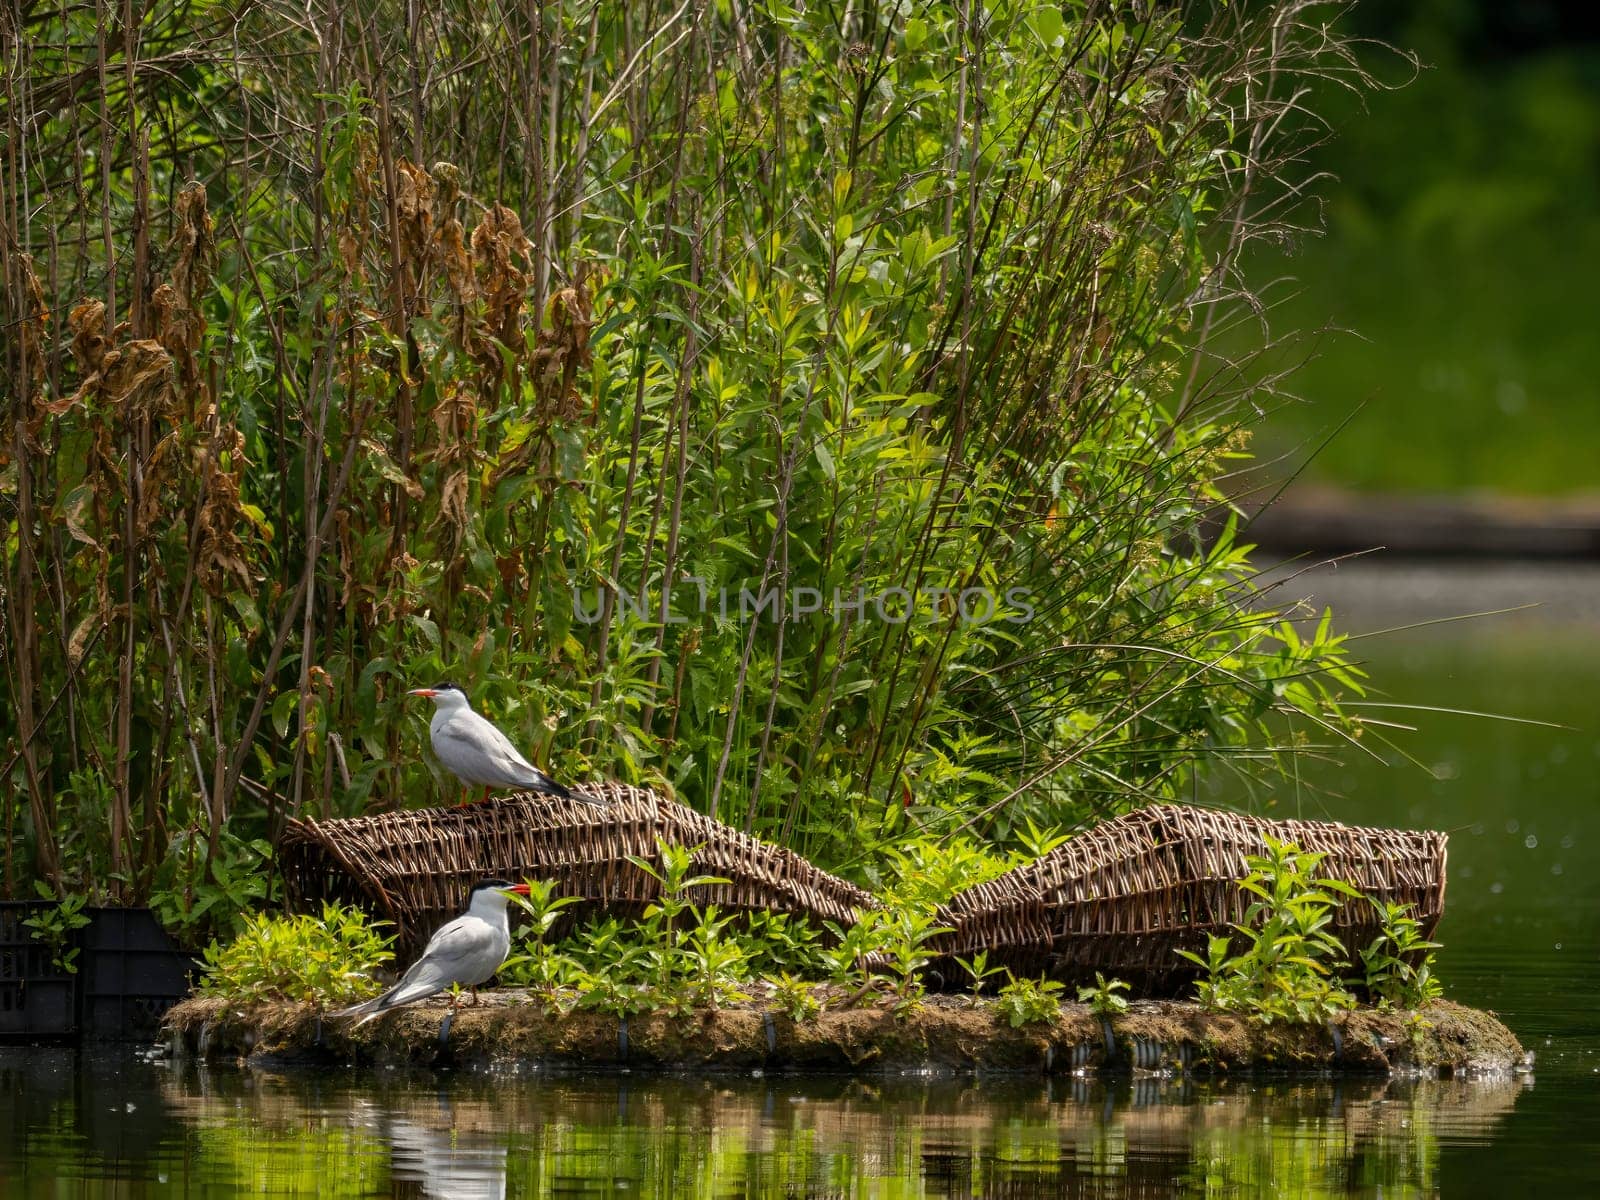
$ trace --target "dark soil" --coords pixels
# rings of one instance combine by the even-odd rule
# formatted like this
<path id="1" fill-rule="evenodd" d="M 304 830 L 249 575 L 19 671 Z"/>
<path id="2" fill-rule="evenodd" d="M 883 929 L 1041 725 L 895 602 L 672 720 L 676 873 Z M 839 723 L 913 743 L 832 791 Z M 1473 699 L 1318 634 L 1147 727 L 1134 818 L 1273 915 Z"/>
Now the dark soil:
<path id="1" fill-rule="evenodd" d="M 918 1071 L 1051 1073 L 1129 1069 L 1137 1071 L 1489 1074 L 1510 1072 L 1524 1059 L 1521 1045 L 1493 1015 L 1440 1001 L 1417 1013 L 1356 1010 L 1327 1025 L 1262 1025 L 1237 1015 L 1207 1012 L 1191 1002 L 1139 1001 L 1107 1023 L 1081 1005 L 1065 1004 L 1057 1021 L 1014 1028 L 989 1004 L 936 996 L 900 1015 L 887 1007 L 841 1008 L 800 1023 L 753 1006 L 618 1018 L 591 1012 L 553 1013 L 518 990 L 498 989 L 451 1015 L 445 1001 L 406 1007 L 361 1026 L 326 1019 L 313 1007 L 282 1004 L 239 1009 L 212 997 L 190 998 L 166 1016 L 174 1053 L 249 1059 L 254 1065 L 325 1064 L 499 1067 L 512 1065 L 596 1069 L 831 1071 L 861 1073 Z"/>

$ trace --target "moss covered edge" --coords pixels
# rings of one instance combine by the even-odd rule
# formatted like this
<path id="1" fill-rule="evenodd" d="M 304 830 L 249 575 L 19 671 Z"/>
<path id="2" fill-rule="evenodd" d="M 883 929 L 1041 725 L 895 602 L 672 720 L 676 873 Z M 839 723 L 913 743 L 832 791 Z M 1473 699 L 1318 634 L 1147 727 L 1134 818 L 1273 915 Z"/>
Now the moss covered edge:
<path id="1" fill-rule="evenodd" d="M 446 1003 L 418 1004 L 358 1027 L 330 1020 L 310 1006 L 285 1004 L 240 1007 L 218 998 L 194 997 L 173 1008 L 166 1017 L 169 1052 L 176 1056 L 245 1059 L 253 1066 L 338 1065 L 493 1068 L 639 1069 L 669 1071 L 970 1072 L 1055 1073 L 1115 1071 L 1221 1073 L 1286 1072 L 1371 1074 L 1504 1075 L 1525 1067 L 1530 1060 L 1513 1033 L 1493 1015 L 1442 1000 L 1416 1014 L 1356 1009 L 1324 1025 L 1265 1025 L 1186 1002 L 1136 1001 L 1126 1013 L 1103 1019 L 1083 1005 L 1065 1004 L 1056 1020 L 1013 1028 L 990 1004 L 936 997 L 901 1015 L 886 1007 L 827 1011 L 802 1022 L 753 1006 L 620 1018 L 592 1012 L 552 1013 L 509 988 L 450 1014 Z"/>

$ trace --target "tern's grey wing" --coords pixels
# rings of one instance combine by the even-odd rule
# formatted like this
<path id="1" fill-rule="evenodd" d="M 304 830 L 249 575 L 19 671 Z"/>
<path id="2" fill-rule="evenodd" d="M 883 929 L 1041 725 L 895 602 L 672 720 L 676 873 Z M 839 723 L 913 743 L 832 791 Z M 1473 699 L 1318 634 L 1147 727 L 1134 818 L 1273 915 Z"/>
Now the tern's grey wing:
<path id="1" fill-rule="evenodd" d="M 503 961 L 509 949 L 508 941 L 492 926 L 478 917 L 467 914 L 453 920 L 435 932 L 423 953 L 386 997 L 385 1008 L 426 998 L 455 984 L 474 986 L 490 978 Z"/>
<path id="2" fill-rule="evenodd" d="M 509 939 L 505 932 L 469 913 L 454 919 L 435 932 L 423 953 L 394 986 L 377 998 L 332 1014 L 336 1017 L 363 1015 L 363 1023 L 390 1009 L 423 1000 L 454 985 L 475 986 L 489 979 L 499 967 L 509 952 Z"/>
<path id="3" fill-rule="evenodd" d="M 502 731 L 477 714 L 469 710 L 444 723 L 433 733 L 433 748 L 444 766 L 470 785 L 509 787 L 533 787 L 540 772 L 521 755 Z"/>
<path id="4" fill-rule="evenodd" d="M 445 722 L 434 732 L 433 743 L 436 755 L 449 770 L 470 785 L 521 788 L 567 797 L 574 795 L 532 764 L 519 752 L 502 731 L 477 713 L 466 711 Z"/>
<path id="5" fill-rule="evenodd" d="M 430 985 L 436 991 L 456 984 L 475 986 L 489 979 L 503 962 L 509 950 L 509 939 L 505 931 L 476 916 L 468 914 L 457 918 L 436 932 L 418 961 L 407 974 L 415 986 Z"/>

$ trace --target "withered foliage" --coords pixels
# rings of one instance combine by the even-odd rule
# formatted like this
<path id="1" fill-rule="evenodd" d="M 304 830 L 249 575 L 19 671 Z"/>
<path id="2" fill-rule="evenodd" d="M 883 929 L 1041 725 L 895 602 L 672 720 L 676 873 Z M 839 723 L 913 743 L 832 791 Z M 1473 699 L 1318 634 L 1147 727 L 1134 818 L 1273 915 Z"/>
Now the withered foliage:
<path id="1" fill-rule="evenodd" d="M 493 373 L 500 369 L 502 349 L 516 357 L 523 346 L 523 310 L 531 278 L 531 246 L 516 212 L 498 203 L 482 215 L 470 238 L 476 289 L 482 307 L 479 327 L 468 332 L 468 349 L 486 372 Z"/>
<path id="2" fill-rule="evenodd" d="M 259 311 L 283 361 L 294 318 L 310 339 L 309 375 L 250 383 L 224 375 L 236 327 L 217 334 L 206 318 L 219 260 L 230 257 L 234 284 L 260 270 L 244 247 L 218 238 L 204 185 L 186 184 L 164 213 L 166 269 L 133 274 L 150 282 L 139 309 L 147 336 L 134 336 L 128 292 L 80 295 L 52 325 L 52 297 L 63 285 L 39 279 L 32 257 L 19 255 L 20 356 L 26 390 L 25 446 L 39 466 L 37 496 L 68 537 L 57 545 L 58 605 L 72 623 L 60 640 L 66 666 L 103 686 L 124 675 L 134 701 L 166 713 L 164 737 L 188 745 L 197 786 L 232 789 L 253 729 L 234 724 L 239 689 L 277 690 L 271 674 L 227 679 L 212 608 L 203 611 L 198 595 L 248 614 L 237 636 L 249 641 L 265 630 L 254 614 L 257 602 L 280 606 L 279 649 L 303 610 L 283 607 L 300 579 L 307 606 L 331 577 L 333 611 L 370 630 L 428 610 L 411 541 L 428 536 L 427 558 L 442 562 L 455 590 L 487 600 L 484 590 L 460 577 L 480 474 L 492 468 L 495 481 L 549 464 L 530 455 L 548 439 L 524 435 L 503 463 L 484 454 L 483 410 L 526 395 L 522 409 L 537 428 L 580 416 L 593 303 L 580 266 L 575 283 L 549 297 L 543 324 L 534 299 L 534 250 L 519 214 L 510 205 L 479 206 L 466 194 L 460 172 L 444 161 L 428 170 L 397 156 L 386 194 L 382 152 L 370 128 L 360 127 L 348 142 L 343 181 L 324 210 L 323 252 L 309 272 L 325 290 L 284 297 Z M 281 442 L 266 441 L 266 454 L 296 453 L 323 512 L 315 556 L 298 521 L 285 528 L 266 514 L 284 510 L 293 475 L 264 472 L 240 422 L 240 396 L 215 395 L 218 380 L 248 398 L 249 421 L 275 392 Z M 144 864 L 133 892 L 150 886 L 161 861 L 166 827 L 187 823 L 214 842 L 236 795 L 202 796 L 198 807 L 152 826 L 149 846 L 137 844 L 134 798 L 126 793 L 115 800 L 128 841 L 116 858 Z M 130 621 L 140 632 L 131 642 L 140 663 L 93 649 Z M 395 498 L 430 509 L 411 529 L 399 521 Z M 330 675 L 313 663 L 304 678 L 322 680 L 315 703 L 329 702 Z M 526 573 L 515 554 L 506 560 L 511 587 L 526 587 Z M 121 751 L 92 740 L 83 749 L 103 762 Z M 51 357 L 62 365 L 62 386 L 51 390 Z M 281 403 L 291 393 L 302 401 L 291 417 Z"/>
<path id="3" fill-rule="evenodd" d="M 469 522 L 468 501 L 468 477 L 478 458 L 478 405 L 473 385 L 467 381 L 449 381 L 441 386 L 440 395 L 432 414 L 439 442 L 433 456 L 441 482 L 438 491 L 438 520 L 451 532 L 452 546 L 457 545 Z"/>
<path id="4" fill-rule="evenodd" d="M 548 304 L 547 320 L 541 328 L 532 356 L 531 373 L 540 414 L 544 419 L 570 421 L 594 415 L 576 386 L 579 372 L 593 366 L 589 338 L 594 323 L 592 299 L 588 284 L 589 266 L 580 263 L 573 285 L 553 293 Z"/>
<path id="5" fill-rule="evenodd" d="M 199 357 L 206 324 L 200 306 L 209 288 L 216 252 L 213 223 L 207 208 L 205 189 L 195 182 L 179 193 L 175 206 L 172 247 L 176 257 L 168 281 L 157 286 L 150 299 L 157 339 L 175 362 L 180 392 L 190 400 L 189 419 L 205 419 L 206 414 L 194 410 L 202 394 Z"/>
<path id="6" fill-rule="evenodd" d="M 23 282 L 23 310 L 18 339 L 23 377 L 17 381 L 27 397 L 28 417 L 22 428 L 27 446 L 34 451 L 40 450 L 39 437 L 47 418 L 61 415 L 72 403 L 71 399 L 51 401 L 45 386 L 45 348 L 50 314 L 32 257 L 22 253 L 17 259 Z"/>
<path id="7" fill-rule="evenodd" d="M 247 460 L 244 436 L 232 425 L 225 425 L 198 451 L 195 469 L 201 481 L 200 503 L 196 518 L 196 568 L 201 586 L 212 595 L 220 598 L 234 588 L 253 589 L 257 574 L 249 563 L 250 552 L 240 532 L 250 527 L 241 507 L 241 489 Z"/>
<path id="8" fill-rule="evenodd" d="M 455 320 L 452 334 L 458 343 L 465 345 L 467 341 L 467 323 L 470 306 L 475 302 L 478 294 L 474 269 L 465 241 L 463 225 L 456 212 L 461 196 L 460 172 L 451 164 L 443 161 L 433 164 L 433 179 L 437 189 L 437 219 L 434 251 L 444 271 L 447 284 L 454 303 Z"/>

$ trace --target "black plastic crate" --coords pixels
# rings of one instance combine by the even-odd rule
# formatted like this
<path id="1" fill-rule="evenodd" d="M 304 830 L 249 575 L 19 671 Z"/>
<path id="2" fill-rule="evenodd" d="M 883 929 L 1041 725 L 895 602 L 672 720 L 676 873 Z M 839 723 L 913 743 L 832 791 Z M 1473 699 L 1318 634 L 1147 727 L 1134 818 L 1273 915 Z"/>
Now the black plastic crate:
<path id="1" fill-rule="evenodd" d="M 52 908 L 48 902 L 0 901 L 0 1036 L 10 1040 L 68 1040 L 77 1033 L 78 977 L 54 965 L 50 948 L 35 939 L 25 921 Z"/>
<path id="2" fill-rule="evenodd" d="M 198 961 L 178 947 L 147 909 L 89 908 L 90 924 L 82 931 L 79 979 L 80 1025 L 84 1039 L 103 1041 L 146 1041 L 158 1035 L 163 1014 L 189 992 Z"/>

